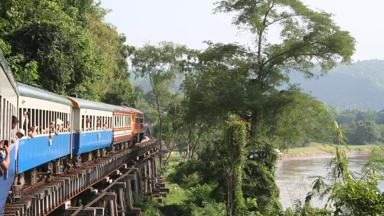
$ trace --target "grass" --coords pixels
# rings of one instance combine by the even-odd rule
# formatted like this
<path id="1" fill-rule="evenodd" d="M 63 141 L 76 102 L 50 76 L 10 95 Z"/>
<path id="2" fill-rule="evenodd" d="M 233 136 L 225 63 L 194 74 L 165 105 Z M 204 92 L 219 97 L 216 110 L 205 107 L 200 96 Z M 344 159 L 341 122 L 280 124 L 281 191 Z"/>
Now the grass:
<path id="1" fill-rule="evenodd" d="M 170 189 L 170 191 L 166 198 L 164 199 L 163 204 L 166 205 L 177 205 L 182 204 L 186 197 L 186 191 L 183 189 L 177 184 L 172 183 L 168 181 L 167 180 L 168 175 L 174 172 L 174 171 L 176 167 L 182 160 L 181 156 L 180 154 L 175 152 L 170 157 L 168 161 L 168 166 L 167 166 L 164 174 L 166 187 Z"/>

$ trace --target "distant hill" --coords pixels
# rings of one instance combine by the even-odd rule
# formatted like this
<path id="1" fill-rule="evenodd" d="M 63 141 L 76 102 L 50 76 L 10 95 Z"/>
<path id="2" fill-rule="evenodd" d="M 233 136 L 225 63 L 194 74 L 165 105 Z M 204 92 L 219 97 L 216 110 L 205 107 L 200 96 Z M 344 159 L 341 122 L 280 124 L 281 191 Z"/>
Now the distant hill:
<path id="1" fill-rule="evenodd" d="M 338 110 L 354 109 L 369 110 L 380 110 L 384 109 L 384 60 L 369 60 L 365 61 L 361 61 L 348 65 L 340 65 L 333 70 L 324 75 L 317 78 L 307 79 L 298 74 L 291 74 L 291 83 L 297 84 L 305 91 Z M 146 92 L 150 90 L 150 86 L 148 81 L 140 78 L 136 79 L 131 79 L 136 86 L 141 86 L 144 90 Z M 179 87 L 183 80 L 179 77 L 171 87 L 173 91 L 178 91 Z"/>
<path id="2" fill-rule="evenodd" d="M 301 88 L 305 91 L 338 110 L 352 109 L 373 110 L 379 110 L 384 109 L 384 60 L 368 60 L 366 61 L 361 61 L 348 65 L 341 65 L 329 72 L 327 74 L 316 79 L 306 79 L 296 74 L 292 75 L 291 79 L 291 83 L 298 83 Z"/>

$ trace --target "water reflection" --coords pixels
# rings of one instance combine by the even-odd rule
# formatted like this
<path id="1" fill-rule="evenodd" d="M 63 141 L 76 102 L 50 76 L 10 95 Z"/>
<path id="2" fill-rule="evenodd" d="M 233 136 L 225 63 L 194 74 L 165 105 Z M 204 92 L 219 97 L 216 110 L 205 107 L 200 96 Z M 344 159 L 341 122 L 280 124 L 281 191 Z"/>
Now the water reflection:
<path id="1" fill-rule="evenodd" d="M 278 166 L 276 174 L 276 181 L 278 186 L 280 190 L 280 198 L 284 209 L 288 208 L 293 206 L 295 200 L 301 200 L 303 203 L 307 193 L 311 190 L 311 184 L 313 180 L 309 177 L 317 176 L 321 176 L 325 177 L 328 172 L 329 165 L 333 157 L 331 156 L 325 156 L 323 157 L 290 159 L 278 162 Z M 356 172 L 360 171 L 365 162 L 367 161 L 368 155 L 364 154 L 350 154 L 349 157 L 350 163 L 350 167 L 351 171 Z M 312 204 L 318 207 L 322 207 L 326 201 L 313 200 Z"/>

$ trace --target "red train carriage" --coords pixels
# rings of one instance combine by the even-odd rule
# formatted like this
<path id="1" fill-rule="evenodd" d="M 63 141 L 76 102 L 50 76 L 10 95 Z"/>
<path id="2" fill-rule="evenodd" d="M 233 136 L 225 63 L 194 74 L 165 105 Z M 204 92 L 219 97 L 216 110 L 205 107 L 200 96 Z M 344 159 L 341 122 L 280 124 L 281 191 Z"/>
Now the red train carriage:
<path id="1" fill-rule="evenodd" d="M 113 117 L 114 121 L 113 136 L 113 144 L 126 143 L 127 143 L 131 144 L 133 135 L 132 132 L 132 124 L 133 120 L 132 118 L 133 112 L 131 108 L 127 107 L 121 107 L 115 106 L 114 108 Z"/>
<path id="2" fill-rule="evenodd" d="M 133 114 L 132 116 L 133 120 L 132 126 L 133 130 L 132 131 L 134 142 L 140 142 L 144 137 L 144 113 L 139 110 L 133 108 L 129 108 L 132 110 Z"/>

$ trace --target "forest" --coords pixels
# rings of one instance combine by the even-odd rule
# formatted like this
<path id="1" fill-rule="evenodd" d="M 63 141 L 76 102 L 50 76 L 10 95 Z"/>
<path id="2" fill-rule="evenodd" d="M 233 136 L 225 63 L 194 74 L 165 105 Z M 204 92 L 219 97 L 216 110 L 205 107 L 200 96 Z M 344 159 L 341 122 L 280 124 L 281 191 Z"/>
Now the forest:
<path id="1" fill-rule="evenodd" d="M 383 161 L 380 147 L 374 152 L 362 175 L 355 176 L 348 170 L 348 160 L 344 150 L 336 148 L 330 183 L 319 176 L 314 182 L 312 192 L 308 194 L 306 201 L 286 210 L 282 209 L 274 175 L 278 158 L 276 150 L 305 145 L 311 142 L 334 143 L 341 145 L 352 144 L 371 144 L 384 142 L 384 112 L 336 111 L 290 82 L 290 72 L 295 71 L 308 79 L 325 74 L 339 64 L 350 63 L 355 49 L 355 39 L 333 21 L 331 14 L 310 9 L 299 0 L 219 0 L 212 6 L 216 13 L 229 13 L 234 15 L 233 24 L 248 31 L 253 35 L 254 43 L 248 46 L 237 43 L 226 44 L 207 41 L 205 49 L 197 50 L 171 42 L 165 42 L 138 47 L 132 46 L 124 35 L 119 34 L 114 26 L 105 22 L 104 18 L 108 11 L 92 0 L 1 0 L 0 5 L 0 47 L 18 81 L 54 92 L 114 104 L 132 106 L 144 111 L 147 125 L 152 135 L 167 152 L 160 157 L 159 163 L 172 193 L 179 191 L 176 202 L 160 204 L 153 200 L 145 203 L 137 197 L 138 204 L 146 210 L 147 215 L 384 215 L 384 194 L 377 189 L 378 181 L 383 179 Z M 321 197 L 328 196 L 328 208 L 315 208 L 309 203 L 314 196 Z M 273 42 L 267 33 L 276 25 L 280 27 L 280 42 Z M 132 78 L 146 80 L 150 85 L 150 90 L 146 91 L 130 82 Z M 175 92 L 174 83 L 181 77 L 183 81 Z"/>

